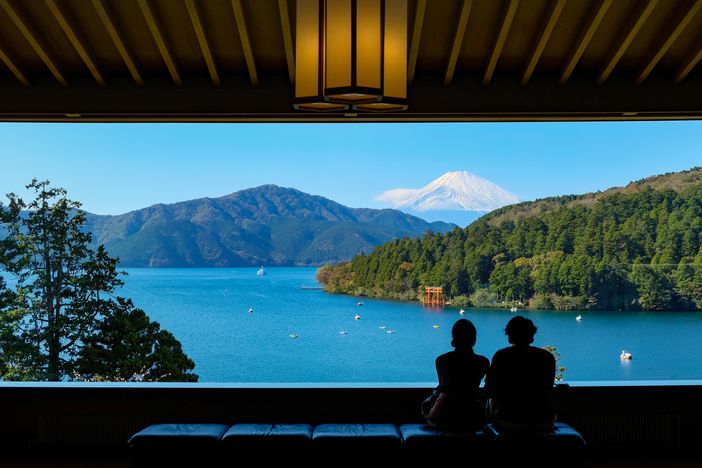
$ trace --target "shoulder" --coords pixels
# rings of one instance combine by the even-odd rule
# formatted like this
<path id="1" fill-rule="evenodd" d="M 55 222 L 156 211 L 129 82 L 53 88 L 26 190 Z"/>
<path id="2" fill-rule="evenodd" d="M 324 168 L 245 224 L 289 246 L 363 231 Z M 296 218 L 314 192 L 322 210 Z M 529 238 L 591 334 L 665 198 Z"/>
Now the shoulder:
<path id="1" fill-rule="evenodd" d="M 531 350 L 532 353 L 541 357 L 542 359 L 551 361 L 555 361 L 555 359 L 552 353 L 542 348 L 533 346 L 530 346 Z"/>
<path id="2" fill-rule="evenodd" d="M 437 365 L 440 363 L 445 362 L 450 359 L 451 359 L 452 355 L 453 352 L 448 352 L 438 356 L 435 361 Z"/>
<path id="3" fill-rule="evenodd" d="M 494 355 L 492 361 L 498 360 L 506 358 L 513 352 L 513 347 L 507 347 L 497 351 Z"/>

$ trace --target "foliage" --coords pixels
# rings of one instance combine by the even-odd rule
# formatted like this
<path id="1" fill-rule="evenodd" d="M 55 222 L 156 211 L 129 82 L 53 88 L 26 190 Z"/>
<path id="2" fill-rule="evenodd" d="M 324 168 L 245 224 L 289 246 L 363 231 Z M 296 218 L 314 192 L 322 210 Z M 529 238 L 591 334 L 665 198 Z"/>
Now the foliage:
<path id="1" fill-rule="evenodd" d="M 541 348 L 548 351 L 553 355 L 555 360 L 556 368 L 555 382 L 562 382 L 564 379 L 564 375 L 567 368 L 560 365 L 561 355 L 556 346 L 545 346 Z"/>
<path id="2" fill-rule="evenodd" d="M 99 324 L 97 333 L 86 338 L 80 352 L 75 377 L 80 380 L 103 381 L 197 381 L 197 375 L 190 373 L 195 364 L 182 351 L 180 343 L 167 331 L 161 329 L 159 323 L 151 321 L 143 310 L 134 307 L 131 301 L 119 298 L 114 311 Z"/>
<path id="3" fill-rule="evenodd" d="M 117 288 L 123 284 L 116 268 L 118 260 L 109 256 L 103 246 L 91 247 L 92 236 L 83 229 L 86 219 L 80 203 L 67 199 L 65 189 L 50 187 L 49 182 L 33 180 L 26 188 L 34 191 L 35 198 L 27 203 L 14 193 L 7 194 L 8 206 L 0 204 L 0 222 L 4 225 L 6 234 L 0 241 L 0 269 L 10 274 L 16 282 L 11 292 L 3 283 L 0 292 L 3 296 L 0 323 L 3 353 L 0 371 L 0 378 L 8 380 L 64 380 L 72 377 L 85 358 L 81 353 L 86 342 L 103 334 L 104 328 L 127 303 L 114 295 Z"/>
<path id="4" fill-rule="evenodd" d="M 696 169 L 685 174 L 684 184 L 677 173 L 658 177 L 635 183 L 625 189 L 618 189 L 593 195 L 556 197 L 543 201 L 523 203 L 498 210 L 479 219 L 464 229 L 455 229 L 444 234 L 427 233 L 421 238 L 404 238 L 385 243 L 367 255 L 356 256 L 349 262 L 328 269 L 325 275 L 339 279 L 333 284 L 322 282 L 328 290 L 352 294 L 360 289 L 373 291 L 377 297 L 396 297 L 429 286 L 442 286 L 448 299 L 468 295 L 475 306 L 500 306 L 511 303 L 527 303 L 534 308 L 616 310 L 693 310 L 702 308 L 702 179 L 693 175 L 702 174 L 702 170 Z M 336 268 L 344 272 L 343 277 L 335 275 Z M 676 191 L 664 183 L 669 179 Z"/>

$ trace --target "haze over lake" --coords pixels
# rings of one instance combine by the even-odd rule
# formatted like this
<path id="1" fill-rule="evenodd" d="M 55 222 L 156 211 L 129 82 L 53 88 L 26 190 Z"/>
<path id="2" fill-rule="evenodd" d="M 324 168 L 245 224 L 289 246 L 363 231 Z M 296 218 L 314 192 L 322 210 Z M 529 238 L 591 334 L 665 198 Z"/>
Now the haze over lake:
<path id="1" fill-rule="evenodd" d="M 257 277 L 255 268 L 129 269 L 122 292 L 180 340 L 186 353 L 194 360 L 201 382 L 268 382 L 272 383 L 325 382 L 435 382 L 434 358 L 450 349 L 450 328 L 460 316 L 457 308 L 424 309 L 417 303 L 397 302 L 328 294 L 320 290 L 302 288 L 317 287 L 314 268 L 267 268 L 267 276 Z M 633 312 L 519 311 L 533 320 L 539 328 L 535 345 L 556 346 L 562 355 L 561 362 L 566 368 L 566 381 L 699 379 L 702 372 L 702 312 Z M 507 310 L 467 309 L 464 316 L 474 322 L 478 330 L 477 352 L 491 358 L 495 351 L 507 345 L 503 330 L 506 323 L 514 314 Z M 633 361 L 621 361 L 618 356 L 624 348 L 633 354 Z M 583 321 L 574 320 L 578 312 L 582 314 Z"/>

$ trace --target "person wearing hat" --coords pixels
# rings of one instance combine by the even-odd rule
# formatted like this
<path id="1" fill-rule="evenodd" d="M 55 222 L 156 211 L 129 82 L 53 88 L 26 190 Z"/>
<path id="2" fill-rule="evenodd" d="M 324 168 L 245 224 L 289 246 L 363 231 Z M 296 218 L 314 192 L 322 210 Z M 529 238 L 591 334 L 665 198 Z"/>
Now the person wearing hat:
<path id="1" fill-rule="evenodd" d="M 508 322 L 505 332 L 511 345 L 496 352 L 486 376 L 485 392 L 488 399 L 486 411 L 489 419 L 503 430 L 511 431 L 538 432 L 548 431 L 552 428 L 556 418 L 555 408 L 551 400 L 551 395 L 554 385 L 556 365 L 553 355 L 544 349 L 532 346 L 537 328 L 530 319 L 517 315 Z"/>
<path id="2" fill-rule="evenodd" d="M 466 319 L 459 319 L 452 328 L 452 339 L 451 344 L 455 349 L 436 358 L 436 367 L 439 384 L 429 398 L 422 404 L 422 412 L 428 423 L 435 427 L 450 429 L 476 429 L 482 426 L 484 419 L 483 405 L 478 401 L 478 391 L 481 380 L 485 377 L 490 361 L 484 356 L 475 354 L 473 350 L 477 337 L 477 332 L 473 323 Z"/>

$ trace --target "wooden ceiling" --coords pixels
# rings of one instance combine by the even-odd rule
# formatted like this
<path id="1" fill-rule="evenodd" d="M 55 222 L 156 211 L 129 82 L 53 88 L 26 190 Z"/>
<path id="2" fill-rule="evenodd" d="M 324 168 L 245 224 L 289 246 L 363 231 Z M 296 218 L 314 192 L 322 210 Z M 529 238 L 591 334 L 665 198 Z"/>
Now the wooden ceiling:
<path id="1" fill-rule="evenodd" d="M 395 114 L 315 114 L 293 111 L 295 0 L 0 0 L 0 121 L 448 121 L 699 119 L 702 115 L 702 0 L 409 0 L 408 70 L 409 111 Z"/>

